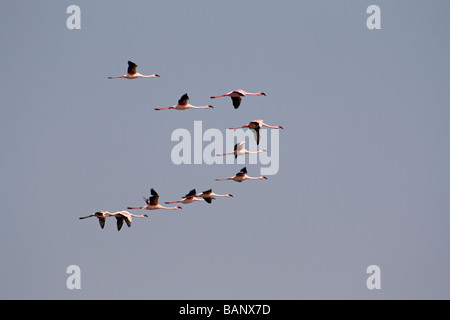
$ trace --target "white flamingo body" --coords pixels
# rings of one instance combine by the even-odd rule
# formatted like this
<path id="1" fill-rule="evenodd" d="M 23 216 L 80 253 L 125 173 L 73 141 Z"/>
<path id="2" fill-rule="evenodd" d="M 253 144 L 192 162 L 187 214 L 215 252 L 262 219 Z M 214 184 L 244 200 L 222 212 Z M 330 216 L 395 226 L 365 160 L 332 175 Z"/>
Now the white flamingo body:
<path id="1" fill-rule="evenodd" d="M 211 203 L 213 199 L 214 199 L 217 197 L 233 197 L 233 195 L 229 194 L 222 194 L 224 195 L 218 194 L 214 194 L 216 193 L 212 192 L 212 189 L 210 189 L 205 191 L 195 196 L 203 198 L 207 203 Z"/>
<path id="2" fill-rule="evenodd" d="M 159 196 L 157 192 L 152 188 L 151 191 L 151 196 L 152 197 L 148 198 L 143 197 L 147 204 L 146 206 L 138 207 L 127 207 L 127 209 L 137 209 L 154 210 L 161 209 L 172 210 L 176 210 L 181 209 L 183 208 L 179 206 L 171 207 L 167 207 L 163 206 L 158 203 Z"/>
<path id="3" fill-rule="evenodd" d="M 229 153 L 221 154 L 216 154 L 216 156 L 219 156 L 234 155 L 236 159 L 238 156 L 248 154 L 254 154 L 264 152 L 268 151 L 264 149 L 263 149 L 256 151 L 248 151 L 248 150 L 244 148 L 245 141 L 243 141 L 234 145 L 234 151 Z"/>
<path id="4" fill-rule="evenodd" d="M 164 202 L 167 204 L 178 203 L 188 204 L 192 203 L 196 201 L 205 201 L 204 199 L 195 197 L 187 197 L 177 201 Z"/>
<path id="5" fill-rule="evenodd" d="M 132 217 L 136 217 L 141 218 L 148 217 L 148 215 L 144 214 L 140 215 L 136 215 L 131 213 L 127 211 L 118 211 L 114 213 L 110 213 L 109 216 L 113 216 L 116 217 L 117 223 L 117 228 L 119 232 L 123 225 L 124 220 L 129 228 L 130 226 L 131 228 L 132 218 Z"/>
<path id="6" fill-rule="evenodd" d="M 252 130 L 254 134 L 257 145 L 259 145 L 263 125 L 265 127 L 276 129 L 283 129 L 283 127 L 281 126 L 273 126 L 265 124 L 262 119 L 257 119 L 259 120 L 254 120 L 245 125 L 238 127 L 232 128 L 228 128 L 231 130 L 243 128 L 248 128 Z"/>
<path id="7" fill-rule="evenodd" d="M 162 108 L 155 108 L 155 110 L 168 110 L 172 109 L 177 110 L 181 110 L 179 111 L 190 109 L 206 109 L 213 108 L 213 106 L 212 105 L 198 106 L 194 106 L 188 103 L 189 97 L 186 92 L 178 101 L 178 104 L 174 106 Z"/>
<path id="8" fill-rule="evenodd" d="M 255 177 L 251 177 L 247 175 L 247 171 L 245 166 L 241 171 L 234 176 L 232 177 L 221 179 L 216 179 L 216 181 L 221 181 L 232 180 L 237 182 L 241 182 L 247 180 L 263 180 L 268 179 L 267 177 L 263 176 Z"/>
<path id="9" fill-rule="evenodd" d="M 84 219 L 92 217 L 97 217 L 99 221 L 100 226 L 102 229 L 104 228 L 106 219 L 110 214 L 108 211 L 104 210 L 100 210 L 88 216 L 81 217 L 78 219 Z"/>
<path id="10" fill-rule="evenodd" d="M 149 205 L 142 207 L 128 207 L 128 209 L 137 209 L 154 210 L 162 209 L 171 210 L 181 209 L 183 208 L 179 206 L 171 207 L 167 207 L 161 205 L 161 204 L 158 204 L 154 205 Z"/>
<path id="11" fill-rule="evenodd" d="M 193 189 L 191 191 L 180 200 L 168 202 L 165 202 L 166 204 L 177 203 L 189 204 L 198 201 L 206 201 L 202 198 L 198 198 L 196 195 L 196 191 L 197 190 Z"/>
<path id="12" fill-rule="evenodd" d="M 216 96 L 211 96 L 210 98 L 212 99 L 229 96 L 232 100 L 233 105 L 235 109 L 239 108 L 240 105 L 243 97 L 250 95 L 262 96 L 266 96 L 265 92 L 261 92 L 253 93 L 247 92 L 241 89 L 237 90 L 234 90 L 225 94 Z"/>
<path id="13" fill-rule="evenodd" d="M 147 78 L 153 78 L 160 77 L 158 74 L 146 75 L 141 74 L 136 71 L 137 66 L 138 65 L 130 61 L 128 61 L 128 67 L 127 74 L 117 77 L 108 77 L 108 79 L 118 79 L 123 78 L 128 79 Z"/>

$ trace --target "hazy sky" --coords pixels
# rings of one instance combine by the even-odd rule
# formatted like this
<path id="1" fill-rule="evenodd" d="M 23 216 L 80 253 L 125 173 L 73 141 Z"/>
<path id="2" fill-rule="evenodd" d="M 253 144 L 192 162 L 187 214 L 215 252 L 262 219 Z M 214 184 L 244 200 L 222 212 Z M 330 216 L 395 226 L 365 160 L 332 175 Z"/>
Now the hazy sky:
<path id="1" fill-rule="evenodd" d="M 0 299 L 450 299 L 450 167 L 450 52 L 449 1 L 267 1 L 131 1 L 110 3 L 105 1 L 0 1 L 1 76 L 0 117 L 1 164 Z M 194 121 L 202 121 L 203 129 L 238 127 L 256 118 L 285 128 L 279 132 L 279 172 L 263 181 L 214 181 L 237 173 L 245 164 L 176 165 L 171 161 L 172 131 L 182 127 L 194 133 Z M 133 219 L 133 225 L 118 232 L 113 217 L 101 231 L 96 219 L 78 220 L 98 210 L 116 211 L 144 204 L 143 196 L 148 197 L 151 187 L 160 193 L 160 202 L 177 200 L 193 188 L 233 194 L 234 198 L 221 198 L 211 203 L 186 204 L 180 211 L 146 211 L 147 219 Z M 193 105 L 213 104 L 214 110 L 154 111 L 155 107 L 173 106 L 185 92 Z M 229 98 L 209 99 L 235 89 L 266 93 L 266 97 L 245 97 L 239 109 L 234 109 Z M 128 59 L 137 63 L 139 73 L 161 75 L 158 79 L 107 80 L 126 73 Z M 377 264 L 381 270 L 381 290 L 368 290 L 366 267 Z M 81 8 L 81 30 L 67 29 L 67 6 L 74 4 Z M 368 5 L 381 7 L 381 30 L 369 30 L 366 25 Z M 77 264 L 81 271 L 81 289 L 68 290 L 66 268 Z M 261 164 L 246 164 L 250 176 L 260 175 Z"/>

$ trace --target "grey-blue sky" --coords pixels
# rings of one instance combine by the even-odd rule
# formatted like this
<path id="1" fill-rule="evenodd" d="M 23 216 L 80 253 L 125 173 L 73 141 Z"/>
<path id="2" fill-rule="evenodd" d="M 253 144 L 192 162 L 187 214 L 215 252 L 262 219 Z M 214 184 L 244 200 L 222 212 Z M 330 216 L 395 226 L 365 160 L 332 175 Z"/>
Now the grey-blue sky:
<path id="1" fill-rule="evenodd" d="M 275 299 L 330 298 L 449 298 L 449 181 L 449 45 L 448 40 L 450 3 L 442 1 L 231 1 L 130 1 L 122 3 L 88 2 L 0 2 L 1 76 L 1 198 L 2 209 L 0 298 L 16 298 Z M 240 169 L 240 165 L 172 165 L 170 133 L 177 128 L 192 128 L 194 120 L 203 120 L 203 127 L 225 129 L 257 118 L 285 126 L 280 135 L 280 172 L 266 181 L 214 182 L 214 178 L 231 176 Z M 133 226 L 118 233 L 112 220 L 100 231 L 97 222 L 77 219 L 99 209 L 114 211 L 141 204 L 152 186 L 160 193 L 162 201 L 174 200 L 194 188 L 236 195 L 231 199 L 219 199 L 212 205 L 186 204 L 180 214 L 150 213 L 149 219 L 134 221 Z M 248 97 L 236 111 L 228 99 L 210 100 L 209 96 L 239 89 L 267 92 L 267 97 Z M 193 104 L 214 104 L 213 110 L 190 110 L 182 112 L 155 112 L 153 108 L 173 105 L 187 91 Z M 137 62 L 141 74 L 158 73 L 161 79 L 109 80 L 105 77 L 124 74 L 127 59 Z M 369 31 L 366 27 L 366 7 L 377 3 L 382 9 L 382 30 Z M 382 290 L 370 291 L 365 287 L 367 265 L 378 264 L 382 272 Z M 81 266 L 82 290 L 66 289 L 66 267 L 72 263 Z M 82 30 L 66 29 L 66 8 L 73 3 L 81 7 Z M 257 174 L 260 166 L 250 165 L 248 170 Z"/>

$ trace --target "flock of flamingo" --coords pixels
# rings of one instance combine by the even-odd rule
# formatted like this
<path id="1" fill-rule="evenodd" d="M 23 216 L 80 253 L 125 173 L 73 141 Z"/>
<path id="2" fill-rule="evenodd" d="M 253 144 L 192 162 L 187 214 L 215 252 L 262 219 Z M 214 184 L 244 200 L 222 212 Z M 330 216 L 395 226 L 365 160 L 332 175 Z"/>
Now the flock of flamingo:
<path id="1" fill-rule="evenodd" d="M 115 217 L 117 224 L 117 231 L 121 230 L 124 222 L 131 228 L 132 217 L 144 218 L 149 216 L 146 214 L 137 215 L 124 210 L 115 212 L 109 212 L 105 210 L 100 210 L 92 214 L 78 219 L 84 219 L 94 217 L 98 218 L 100 226 L 103 230 L 107 217 Z M 216 194 L 210 189 L 197 194 L 196 189 L 193 189 L 179 200 L 165 202 L 165 204 L 172 204 L 176 203 L 189 204 L 197 201 L 211 204 L 217 197 L 234 197 L 230 194 Z M 129 210 L 134 209 L 155 210 L 159 209 L 174 210 L 183 209 L 179 205 L 168 207 L 159 204 L 159 194 L 151 187 L 149 198 L 143 197 L 147 206 L 130 206 L 126 208 Z M 234 108 L 238 109 L 242 101 L 242 97 L 249 96 L 267 96 L 264 92 L 251 93 L 243 90 L 234 90 L 225 94 L 209 97 L 212 99 L 223 97 L 230 97 Z M 245 125 L 231 129 L 248 128 L 253 131 L 258 146 L 259 144 L 262 130 L 262 126 L 275 129 L 283 129 L 283 126 L 271 126 L 264 123 L 263 120 L 254 120 Z M 178 100 L 178 104 L 173 106 L 162 108 L 155 108 L 155 110 L 166 110 L 209 109 L 214 107 L 212 105 L 198 106 L 194 106 L 188 103 L 189 97 L 187 93 Z M 137 65 L 129 60 L 127 74 L 116 77 L 108 77 L 108 79 L 122 79 L 154 78 L 161 77 L 157 74 L 147 75 L 143 75 L 137 72 Z M 264 176 L 254 177 L 248 176 L 246 166 L 233 176 L 221 179 L 214 179 L 217 181 L 222 181 L 231 180 L 237 182 L 242 182 L 246 180 L 263 180 L 268 178 Z M 215 155 L 219 156 L 234 155 L 236 159 L 238 156 L 253 153 L 267 152 L 265 150 L 249 151 L 243 147 L 245 141 L 235 144 L 233 152 Z"/>

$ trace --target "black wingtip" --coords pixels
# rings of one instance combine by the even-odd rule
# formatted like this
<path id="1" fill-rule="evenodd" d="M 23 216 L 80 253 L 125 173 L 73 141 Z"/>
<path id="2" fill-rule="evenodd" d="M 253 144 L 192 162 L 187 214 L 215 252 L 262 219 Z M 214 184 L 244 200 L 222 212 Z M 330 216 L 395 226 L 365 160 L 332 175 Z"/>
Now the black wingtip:
<path id="1" fill-rule="evenodd" d="M 187 195 L 184 196 L 187 197 L 196 195 L 196 189 L 192 189 Z"/>

